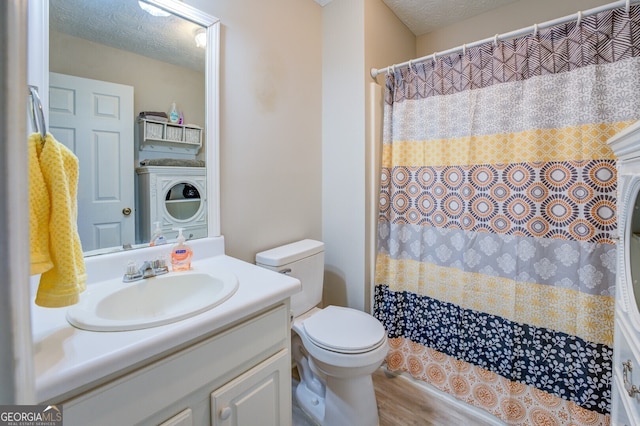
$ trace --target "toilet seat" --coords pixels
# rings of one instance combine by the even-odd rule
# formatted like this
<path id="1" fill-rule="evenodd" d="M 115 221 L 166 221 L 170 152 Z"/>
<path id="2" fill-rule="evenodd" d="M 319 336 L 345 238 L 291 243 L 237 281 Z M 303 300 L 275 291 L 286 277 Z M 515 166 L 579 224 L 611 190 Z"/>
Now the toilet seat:
<path id="1" fill-rule="evenodd" d="M 386 332 L 381 323 L 369 314 L 354 309 L 334 306 L 328 306 L 304 320 L 302 324 L 306 334 L 311 342 L 321 348 L 335 352 L 351 354 L 365 353 L 377 348 L 386 342 Z"/>

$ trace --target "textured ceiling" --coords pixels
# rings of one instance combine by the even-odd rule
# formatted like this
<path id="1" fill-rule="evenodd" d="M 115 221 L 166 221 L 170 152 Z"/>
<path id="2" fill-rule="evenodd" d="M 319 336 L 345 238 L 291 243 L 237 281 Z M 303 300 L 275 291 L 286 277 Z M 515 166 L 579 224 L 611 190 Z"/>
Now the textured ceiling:
<path id="1" fill-rule="evenodd" d="M 204 67 L 204 50 L 196 47 L 194 41 L 194 35 L 197 25 L 185 20 L 173 17 L 155 17 L 141 10 L 136 0 L 50 0 L 50 25 L 51 29 L 121 49 L 127 50 L 163 61 L 202 71 Z M 421 35 L 442 27 L 518 0 L 382 0 L 416 36 Z M 322 6 L 332 0 L 316 0 Z"/>
<path id="2" fill-rule="evenodd" d="M 137 0 L 50 0 L 50 29 L 120 49 L 126 50 L 156 59 L 204 72 L 205 49 L 195 47 L 194 34 L 200 26 L 189 21 L 175 17 L 154 17 L 140 8 Z"/>
<path id="3" fill-rule="evenodd" d="M 425 34 L 434 30 L 451 24 L 480 14 L 495 8 L 514 2 L 519 0 L 382 0 L 405 25 L 417 36 Z"/>

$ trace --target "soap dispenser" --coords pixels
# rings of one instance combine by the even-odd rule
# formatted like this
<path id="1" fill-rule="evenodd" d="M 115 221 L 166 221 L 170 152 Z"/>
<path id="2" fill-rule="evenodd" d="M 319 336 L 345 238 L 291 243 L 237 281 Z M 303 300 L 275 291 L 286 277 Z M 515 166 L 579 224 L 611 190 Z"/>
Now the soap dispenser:
<path id="1" fill-rule="evenodd" d="M 177 109 L 175 101 L 171 103 L 171 105 L 169 113 L 169 121 L 172 123 L 176 124 L 178 123 L 180 118 L 179 113 Z"/>
<path id="2" fill-rule="evenodd" d="M 161 222 L 157 221 L 155 223 L 154 221 L 155 227 L 155 229 L 149 245 L 151 246 L 162 245 L 167 243 L 166 239 L 163 234 L 162 231 L 160 224 Z"/>
<path id="3" fill-rule="evenodd" d="M 173 247 L 171 253 L 171 262 L 173 271 L 187 271 L 190 269 L 192 256 L 193 254 L 192 249 L 185 243 L 185 239 L 182 233 L 183 228 L 177 228 L 179 233 L 177 239 L 177 243 Z"/>

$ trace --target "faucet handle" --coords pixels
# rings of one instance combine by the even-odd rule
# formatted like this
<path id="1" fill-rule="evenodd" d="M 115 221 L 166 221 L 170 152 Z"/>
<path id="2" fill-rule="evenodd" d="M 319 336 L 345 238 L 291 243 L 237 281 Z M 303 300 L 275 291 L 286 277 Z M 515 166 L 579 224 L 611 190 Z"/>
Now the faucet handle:
<path id="1" fill-rule="evenodd" d="M 134 260 L 130 260 L 127 264 L 126 270 L 126 274 L 129 275 L 134 275 L 138 273 L 138 268 L 136 263 Z"/>
<path id="2" fill-rule="evenodd" d="M 153 267 L 156 274 L 157 275 L 168 273 L 168 269 L 166 261 L 166 257 L 161 256 L 159 257 L 153 261 Z"/>
<path id="3" fill-rule="evenodd" d="M 130 282 L 142 279 L 142 275 L 139 271 L 136 263 L 134 260 L 130 260 L 127 264 L 125 273 L 123 277 L 123 282 Z"/>
<path id="4" fill-rule="evenodd" d="M 140 267 L 138 265 L 134 260 L 130 260 L 127 264 L 125 273 L 123 277 L 123 282 L 130 282 L 165 274 L 169 272 L 165 258 L 161 257 L 153 260 L 144 261 Z"/>

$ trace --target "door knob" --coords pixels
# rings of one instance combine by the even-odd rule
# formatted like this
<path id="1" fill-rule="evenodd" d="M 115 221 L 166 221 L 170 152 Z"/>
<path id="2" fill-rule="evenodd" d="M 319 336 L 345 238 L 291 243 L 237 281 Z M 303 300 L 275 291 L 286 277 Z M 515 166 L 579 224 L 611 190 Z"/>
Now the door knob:
<path id="1" fill-rule="evenodd" d="M 131 214 L 132 210 L 130 209 L 132 208 L 126 207 L 122 210 L 123 215 L 127 216 Z"/>
<path id="2" fill-rule="evenodd" d="M 227 420 L 230 416 L 232 412 L 231 408 L 230 407 L 226 407 L 220 410 L 220 418 L 223 420 Z"/>

